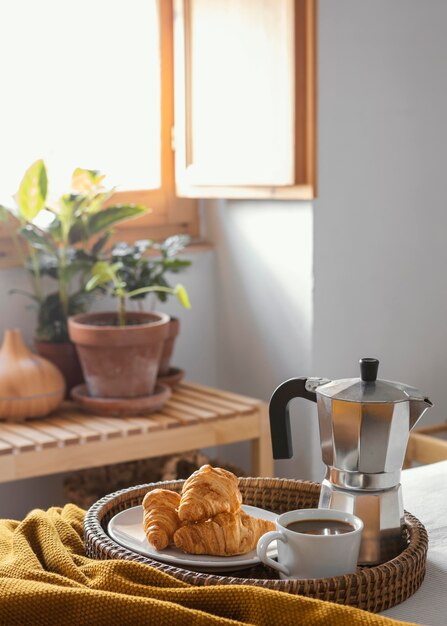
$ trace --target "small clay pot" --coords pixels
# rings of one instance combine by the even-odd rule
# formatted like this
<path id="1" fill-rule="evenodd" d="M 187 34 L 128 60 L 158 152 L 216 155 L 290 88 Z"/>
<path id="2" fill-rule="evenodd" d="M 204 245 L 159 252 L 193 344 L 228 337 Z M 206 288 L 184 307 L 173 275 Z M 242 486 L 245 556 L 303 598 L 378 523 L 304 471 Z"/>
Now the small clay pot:
<path id="1" fill-rule="evenodd" d="M 163 345 L 163 350 L 160 363 L 159 372 L 159 376 L 164 376 L 168 374 L 170 370 L 173 351 L 176 338 L 179 333 L 180 327 L 180 323 L 179 318 L 171 317 L 169 321 L 169 334 Z"/>
<path id="2" fill-rule="evenodd" d="M 58 407 L 64 398 L 65 386 L 63 377 L 59 369 L 47 360 L 31 352 L 24 343 L 19 329 L 5 330 L 3 342 L 0 351 L 0 418 L 12 421 L 19 421 L 28 418 L 36 418 L 45 416 Z"/>
<path id="3" fill-rule="evenodd" d="M 34 343 L 37 353 L 55 365 L 61 372 L 64 378 L 66 385 L 66 398 L 70 398 L 70 392 L 72 388 L 83 383 L 84 378 L 81 366 L 75 345 L 71 342 L 59 343 L 38 340 L 36 339 Z"/>
<path id="4" fill-rule="evenodd" d="M 127 314 L 128 325 L 121 327 L 117 325 L 117 314 L 110 313 L 92 313 L 82 314 L 69 318 L 68 325 L 70 338 L 76 346 L 89 393 L 92 397 L 111 398 L 130 398 L 150 395 L 154 393 L 164 341 L 168 336 L 169 316 L 163 313 L 132 312 Z"/>

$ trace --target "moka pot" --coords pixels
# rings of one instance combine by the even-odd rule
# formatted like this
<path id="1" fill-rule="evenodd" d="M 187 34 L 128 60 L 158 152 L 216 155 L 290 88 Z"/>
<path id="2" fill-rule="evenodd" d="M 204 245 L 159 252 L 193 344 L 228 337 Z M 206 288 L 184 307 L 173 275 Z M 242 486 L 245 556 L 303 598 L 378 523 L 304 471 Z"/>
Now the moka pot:
<path id="1" fill-rule="evenodd" d="M 271 398 L 269 408 L 273 453 L 275 459 L 291 458 L 293 454 L 290 425 L 289 404 L 292 399 L 301 397 L 317 403 L 322 456 L 327 468 L 321 487 L 319 507 L 345 511 L 360 516 L 364 524 L 359 560 L 360 565 L 370 565 L 382 563 L 400 554 L 405 545 L 403 500 L 400 478 L 410 431 L 432 403 L 418 389 L 401 383 L 377 379 L 379 360 L 372 358 L 362 358 L 360 362 L 361 378 L 334 380 L 306 377 L 289 379 L 278 386 Z"/>

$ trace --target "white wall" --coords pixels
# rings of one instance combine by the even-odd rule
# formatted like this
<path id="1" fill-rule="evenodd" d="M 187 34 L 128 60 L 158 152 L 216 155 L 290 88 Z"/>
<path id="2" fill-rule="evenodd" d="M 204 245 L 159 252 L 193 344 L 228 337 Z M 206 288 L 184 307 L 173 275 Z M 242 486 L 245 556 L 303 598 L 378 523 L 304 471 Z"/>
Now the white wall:
<path id="1" fill-rule="evenodd" d="M 320 192 L 314 215 L 314 261 L 315 283 L 313 350 L 315 371 L 332 378 L 357 376 L 357 359 L 362 356 L 375 356 L 381 360 L 379 376 L 416 385 L 436 404 L 422 419 L 420 425 L 447 419 L 443 396 L 447 371 L 447 281 L 447 212 L 446 208 L 447 82 L 445 63 L 447 56 L 447 5 L 446 1 L 390 0 L 321 0 L 320 21 L 319 158 Z"/>

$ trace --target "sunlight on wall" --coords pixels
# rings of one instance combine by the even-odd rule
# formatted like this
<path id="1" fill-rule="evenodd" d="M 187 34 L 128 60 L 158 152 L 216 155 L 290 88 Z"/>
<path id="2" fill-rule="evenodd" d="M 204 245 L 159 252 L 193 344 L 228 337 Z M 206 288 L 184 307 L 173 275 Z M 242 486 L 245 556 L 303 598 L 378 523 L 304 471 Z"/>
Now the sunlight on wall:
<path id="1" fill-rule="evenodd" d="M 256 209 L 256 215 L 242 202 L 239 210 L 231 213 L 232 225 L 239 237 L 238 242 L 240 253 L 245 254 L 241 268 L 241 276 L 259 296 L 258 305 L 269 306 L 273 297 L 278 298 L 276 305 L 287 304 L 290 308 L 290 313 L 298 314 L 305 325 L 311 323 L 311 311 L 308 291 L 310 284 L 309 263 L 312 257 L 312 238 L 309 234 L 302 214 L 295 204 L 275 206 L 272 212 L 265 208 Z"/>
<path id="2" fill-rule="evenodd" d="M 222 295 L 219 309 L 223 324 L 230 329 L 226 342 L 237 355 L 237 360 L 241 365 L 241 371 L 247 379 L 247 368 L 254 368 L 250 362 L 254 358 L 259 361 L 255 367 L 259 380 L 265 380 L 265 389 L 263 395 L 267 395 L 280 376 L 297 375 L 301 362 L 307 363 L 310 356 L 312 313 L 312 213 L 310 205 L 291 203 L 232 202 L 227 204 L 220 214 L 218 249 Z M 241 356 L 241 346 L 245 346 L 247 351 Z"/>

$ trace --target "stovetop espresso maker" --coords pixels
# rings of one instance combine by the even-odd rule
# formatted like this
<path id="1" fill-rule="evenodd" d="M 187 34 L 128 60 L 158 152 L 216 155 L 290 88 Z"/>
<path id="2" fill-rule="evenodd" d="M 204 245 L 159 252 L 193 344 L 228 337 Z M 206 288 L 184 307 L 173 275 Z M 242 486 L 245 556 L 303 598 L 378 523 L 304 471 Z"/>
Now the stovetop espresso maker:
<path id="1" fill-rule="evenodd" d="M 382 563 L 398 555 L 403 549 L 403 533 L 404 513 L 400 477 L 410 431 L 432 403 L 418 390 L 405 384 L 377 379 L 379 360 L 372 358 L 362 358 L 360 362 L 361 378 L 330 381 L 322 378 L 292 378 L 283 383 L 273 392 L 269 408 L 273 453 L 275 459 L 291 458 L 293 454 L 290 425 L 289 404 L 292 399 L 300 397 L 317 403 L 322 456 L 327 469 L 321 488 L 319 507 L 347 511 L 360 517 L 365 522 L 358 564 L 369 565 Z"/>

